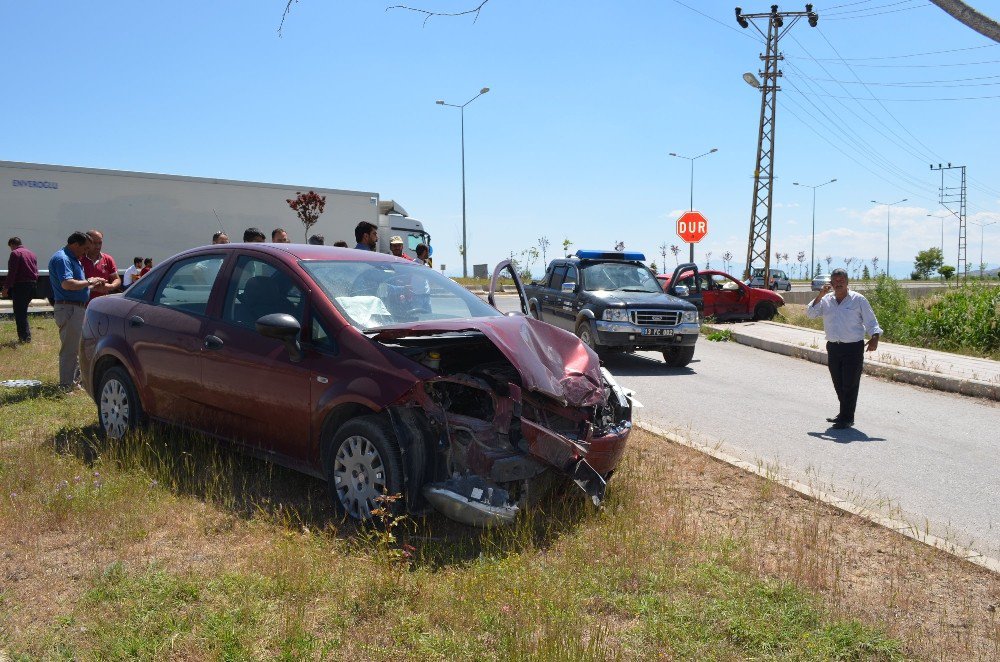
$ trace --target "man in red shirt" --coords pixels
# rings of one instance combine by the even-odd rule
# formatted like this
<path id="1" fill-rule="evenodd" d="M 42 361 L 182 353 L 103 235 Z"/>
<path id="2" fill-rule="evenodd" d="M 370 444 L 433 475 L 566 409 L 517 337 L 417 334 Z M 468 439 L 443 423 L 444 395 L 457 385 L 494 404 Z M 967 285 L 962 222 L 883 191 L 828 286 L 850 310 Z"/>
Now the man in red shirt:
<path id="1" fill-rule="evenodd" d="M 90 239 L 89 250 L 81 260 L 87 278 L 96 277 L 104 279 L 106 283 L 91 287 L 90 299 L 119 291 L 121 284 L 121 280 L 114 260 L 110 255 L 102 253 L 103 239 L 103 233 L 95 229 L 87 233 Z"/>
<path id="2" fill-rule="evenodd" d="M 22 240 L 15 235 L 8 240 L 8 246 L 11 251 L 9 258 L 7 278 L 3 287 L 3 296 L 11 295 L 13 303 L 13 309 L 19 341 L 23 343 L 31 342 L 31 333 L 27 315 L 28 306 L 35 293 L 38 276 L 37 259 L 34 253 L 22 245 Z"/>

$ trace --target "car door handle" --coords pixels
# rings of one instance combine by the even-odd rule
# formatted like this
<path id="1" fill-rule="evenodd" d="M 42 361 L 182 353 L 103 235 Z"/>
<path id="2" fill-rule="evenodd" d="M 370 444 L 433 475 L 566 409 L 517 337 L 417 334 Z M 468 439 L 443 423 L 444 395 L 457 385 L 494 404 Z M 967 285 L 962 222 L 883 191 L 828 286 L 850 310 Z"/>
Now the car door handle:
<path id="1" fill-rule="evenodd" d="M 130 327 L 142 327 L 145 323 L 143 318 L 137 315 L 129 318 L 129 323 Z"/>
<path id="2" fill-rule="evenodd" d="M 205 348 L 211 350 L 216 350 L 220 349 L 224 346 L 224 342 L 219 337 L 212 335 L 205 336 L 204 345 Z"/>

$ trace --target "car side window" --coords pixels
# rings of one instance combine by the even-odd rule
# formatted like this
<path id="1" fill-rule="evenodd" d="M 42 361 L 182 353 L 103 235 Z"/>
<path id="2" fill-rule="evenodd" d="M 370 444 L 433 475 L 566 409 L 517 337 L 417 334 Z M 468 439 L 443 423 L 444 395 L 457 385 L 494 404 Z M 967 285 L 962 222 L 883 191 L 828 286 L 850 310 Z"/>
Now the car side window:
<path id="1" fill-rule="evenodd" d="M 223 263 L 223 255 L 210 255 L 191 258 L 177 262 L 170 269 L 161 282 L 152 303 L 156 305 L 172 308 L 199 315 L 205 315 L 209 299 L 216 276 Z M 135 296 L 142 296 L 141 290 Z"/>
<path id="2" fill-rule="evenodd" d="M 553 270 L 550 283 L 550 288 L 558 290 L 561 289 L 562 284 L 564 281 L 567 269 L 565 265 L 557 265 Z"/>
<path id="3" fill-rule="evenodd" d="M 311 306 L 310 310 L 311 326 L 311 334 L 310 336 L 312 344 L 319 349 L 330 351 L 336 351 L 336 344 L 328 331 L 326 326 L 319 317 L 315 308 Z"/>
<path id="4" fill-rule="evenodd" d="M 245 255 L 240 257 L 234 270 L 223 304 L 222 319 L 227 322 L 254 330 L 256 320 L 265 315 L 276 313 L 286 313 L 292 315 L 302 324 L 305 297 L 301 289 L 297 287 L 287 273 L 264 261 Z"/>
<path id="5" fill-rule="evenodd" d="M 566 274 L 563 283 L 571 283 L 575 287 L 578 281 L 578 272 L 576 267 L 572 265 L 568 265 L 566 270 Z"/>

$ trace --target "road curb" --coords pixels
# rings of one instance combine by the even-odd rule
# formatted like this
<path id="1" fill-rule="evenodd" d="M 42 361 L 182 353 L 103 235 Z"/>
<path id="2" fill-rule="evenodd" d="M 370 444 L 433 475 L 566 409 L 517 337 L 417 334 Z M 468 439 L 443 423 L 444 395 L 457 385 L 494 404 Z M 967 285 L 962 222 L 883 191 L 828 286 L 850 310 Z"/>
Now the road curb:
<path id="1" fill-rule="evenodd" d="M 920 530 L 917 526 L 903 520 L 891 518 L 835 496 L 812 486 L 775 473 L 772 469 L 743 460 L 720 449 L 702 444 L 650 424 L 639 422 L 635 426 L 668 441 L 694 450 L 726 464 L 779 484 L 807 498 L 815 500 L 859 517 L 876 525 L 896 532 L 914 540 L 981 567 L 993 573 L 1000 574 L 1000 560 L 984 555 L 976 550 L 958 545 L 948 540 Z"/>
<path id="2" fill-rule="evenodd" d="M 865 373 L 899 382 L 911 384 L 927 388 L 987 399 L 1000 400 L 1000 384 L 979 380 L 955 377 L 929 371 L 903 366 L 897 366 L 866 360 L 863 367 Z M 705 325 L 709 330 L 721 332 L 729 331 L 733 340 L 738 343 L 771 352 L 803 359 L 826 365 L 828 356 L 823 348 L 800 345 L 793 345 L 783 342 L 762 339 L 721 325 Z"/>

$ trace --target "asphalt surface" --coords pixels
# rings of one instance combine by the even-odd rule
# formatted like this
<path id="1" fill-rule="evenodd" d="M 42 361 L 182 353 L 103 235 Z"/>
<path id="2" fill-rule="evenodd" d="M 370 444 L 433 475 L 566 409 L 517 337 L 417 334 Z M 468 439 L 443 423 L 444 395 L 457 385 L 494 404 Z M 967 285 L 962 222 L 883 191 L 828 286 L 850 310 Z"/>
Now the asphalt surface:
<path id="1" fill-rule="evenodd" d="M 605 365 L 622 385 L 633 390 L 644 407 L 636 413 L 636 419 L 720 450 L 879 513 L 900 518 L 919 528 L 998 559 L 1000 552 L 1000 402 L 937 391 L 865 375 L 862 379 L 855 429 L 835 430 L 824 419 L 837 413 L 837 402 L 826 366 L 730 342 L 713 342 L 700 338 L 694 361 L 685 369 L 667 369 L 659 354 L 650 352 L 606 358 Z M 502 310 L 515 310 L 517 299 L 504 296 L 497 301 Z"/>

